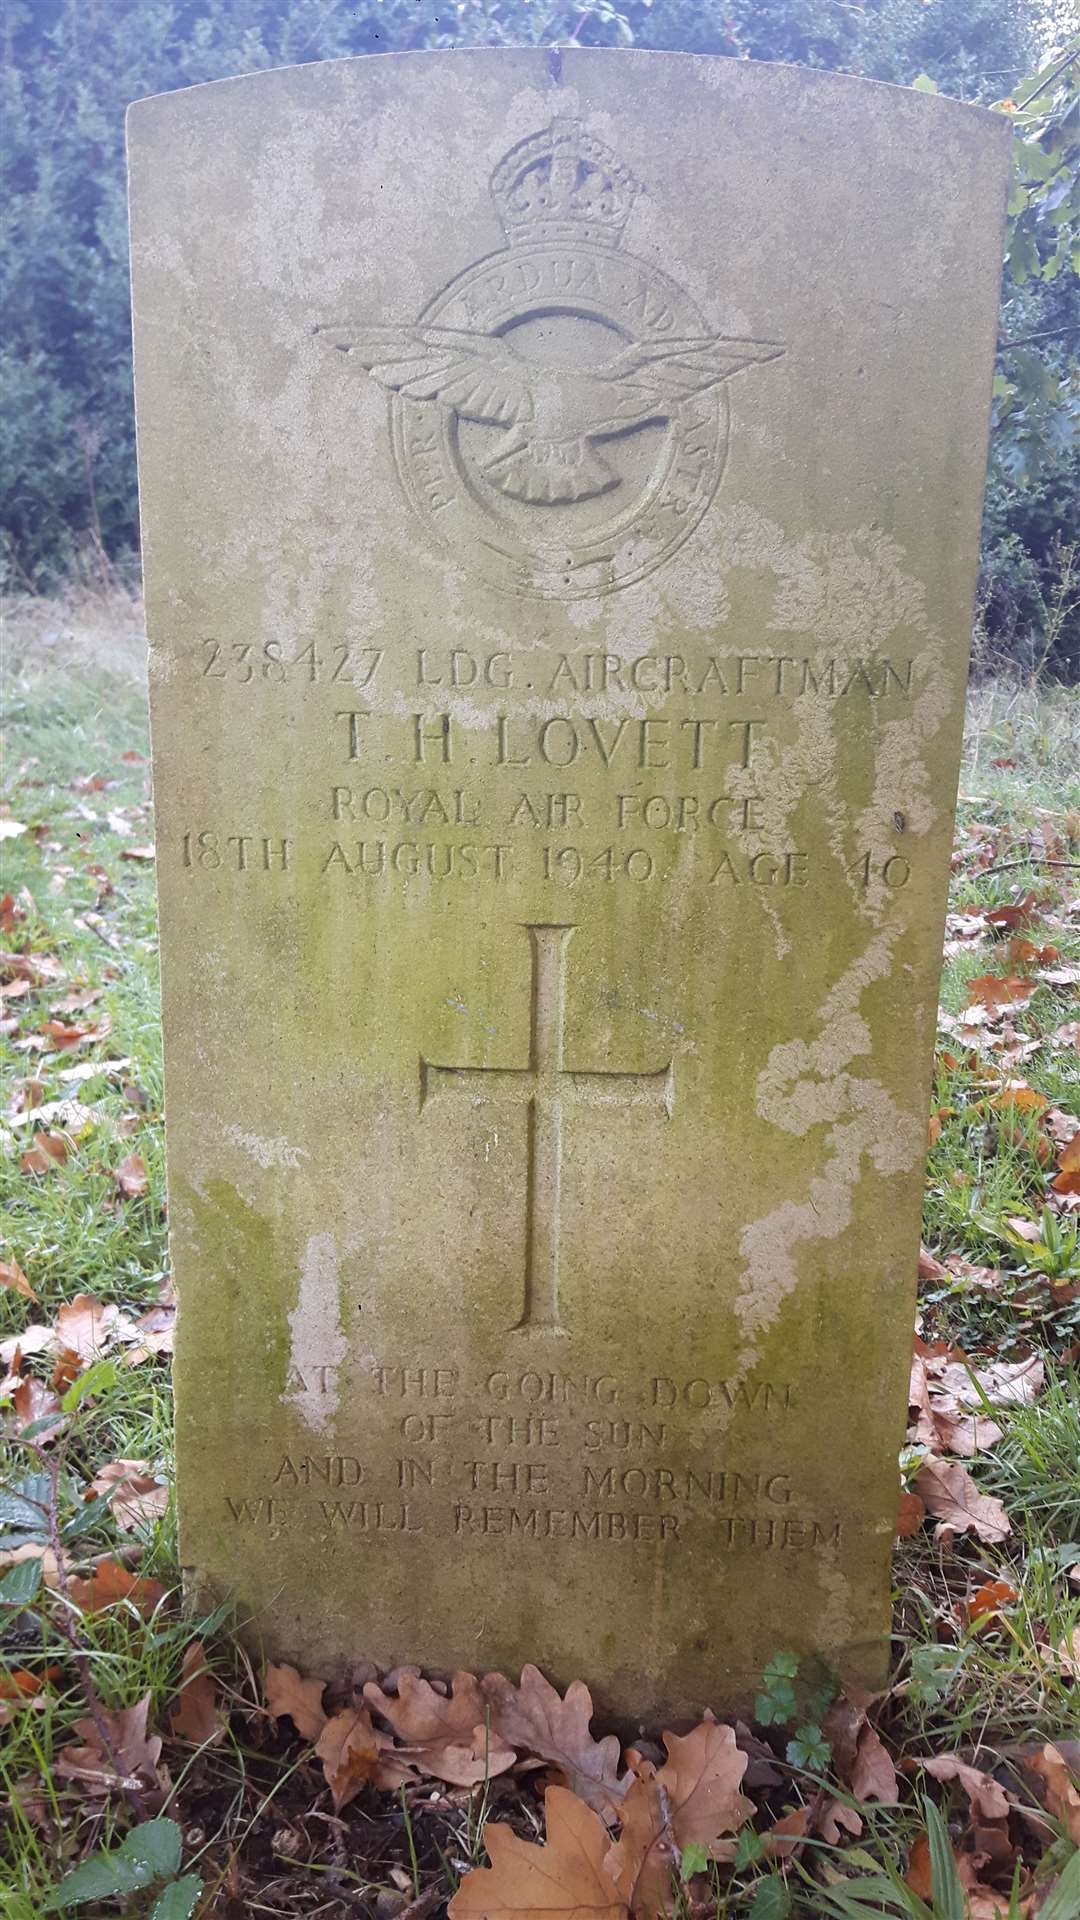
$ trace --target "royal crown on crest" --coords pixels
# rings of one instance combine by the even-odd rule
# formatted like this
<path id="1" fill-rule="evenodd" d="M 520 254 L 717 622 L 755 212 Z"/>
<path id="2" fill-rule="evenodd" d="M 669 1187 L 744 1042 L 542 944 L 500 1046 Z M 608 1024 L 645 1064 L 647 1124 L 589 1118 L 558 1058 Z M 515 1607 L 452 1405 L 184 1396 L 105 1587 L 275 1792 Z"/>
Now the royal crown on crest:
<path id="1" fill-rule="evenodd" d="M 577 239 L 614 247 L 620 239 L 640 186 L 629 171 L 603 143 L 585 131 L 576 120 L 556 117 L 547 129 L 527 137 L 507 153 L 492 175 L 491 190 L 510 245 L 529 242 Z"/>

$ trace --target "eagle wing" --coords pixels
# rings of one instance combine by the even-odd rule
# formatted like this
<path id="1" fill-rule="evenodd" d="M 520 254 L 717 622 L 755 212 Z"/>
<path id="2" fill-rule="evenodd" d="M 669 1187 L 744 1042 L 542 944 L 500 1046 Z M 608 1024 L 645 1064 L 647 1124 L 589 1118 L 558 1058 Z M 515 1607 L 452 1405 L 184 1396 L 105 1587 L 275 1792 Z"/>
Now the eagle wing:
<path id="1" fill-rule="evenodd" d="M 725 380 L 747 366 L 777 358 L 785 351 L 780 343 L 718 336 L 714 338 L 687 338 L 665 342 L 651 341 L 630 344 L 607 366 L 594 375 L 598 387 L 603 387 L 608 403 L 604 419 L 590 421 L 589 434 L 613 433 L 668 414 L 682 401 Z M 598 391 L 599 410 L 604 404 Z"/>
<path id="2" fill-rule="evenodd" d="M 534 409 L 527 364 L 496 336 L 431 325 L 405 324 L 318 328 L 315 335 L 352 364 L 366 369 L 381 385 L 410 399 L 436 401 L 445 409 L 475 421 L 505 426 L 518 425 L 533 419 Z"/>

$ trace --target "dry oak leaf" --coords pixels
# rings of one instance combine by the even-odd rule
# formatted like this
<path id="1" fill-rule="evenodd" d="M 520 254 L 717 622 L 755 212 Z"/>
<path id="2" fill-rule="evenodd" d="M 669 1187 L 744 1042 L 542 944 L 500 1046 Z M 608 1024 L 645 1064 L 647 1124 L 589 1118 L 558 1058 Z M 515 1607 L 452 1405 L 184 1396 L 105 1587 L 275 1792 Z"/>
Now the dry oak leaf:
<path id="1" fill-rule="evenodd" d="M 137 1317 L 130 1330 L 124 1329 L 124 1337 L 134 1339 L 134 1343 L 123 1356 L 123 1364 L 130 1367 L 139 1365 L 151 1357 L 162 1354 L 171 1355 L 173 1351 L 176 1313 L 176 1296 L 170 1278 L 166 1277 L 159 1286 L 158 1303 Z"/>
<path id="2" fill-rule="evenodd" d="M 957 1533 L 972 1532 L 987 1545 L 1006 1539 L 1012 1528 L 1003 1504 L 991 1496 L 981 1494 L 960 1461 L 946 1461 L 928 1455 L 913 1484 L 928 1511 L 940 1521 L 936 1532 L 939 1539 L 947 1532 Z"/>
<path id="3" fill-rule="evenodd" d="M 606 1858 L 606 1867 L 632 1913 L 654 1918 L 670 1911 L 673 1904 L 673 1870 L 678 1867 L 683 1848 L 696 1843 L 714 1860 L 732 1859 L 735 1845 L 730 1839 L 753 1813 L 753 1803 L 738 1790 L 747 1768 L 747 1756 L 738 1749 L 734 1730 L 709 1718 L 686 1736 L 662 1735 L 669 1759 L 658 1770 L 648 1762 L 639 1762 L 637 1775 L 624 1797 L 619 1812 L 622 1833 Z"/>
<path id="4" fill-rule="evenodd" d="M 339 1813 L 368 1783 L 389 1784 L 389 1779 L 384 1779 L 380 1756 L 392 1743 L 375 1729 L 366 1709 L 345 1708 L 327 1720 L 315 1745 L 315 1752 L 322 1762 L 325 1777 L 330 1788 L 335 1812 Z M 402 1776 L 399 1769 L 393 1776 L 393 1784 L 397 1784 Z"/>
<path id="5" fill-rule="evenodd" d="M 492 1866 L 468 1872 L 448 1908 L 449 1920 L 510 1920 L 511 1916 L 529 1914 L 535 1920 L 626 1920 L 628 1908 L 603 1866 L 610 1840 L 601 1818 L 574 1794 L 562 1787 L 549 1787 L 545 1796 L 546 1844 L 541 1846 L 518 1838 L 507 1825 L 488 1822 L 482 1835 Z"/>
<path id="6" fill-rule="evenodd" d="M 117 1341 L 128 1341 L 135 1337 L 134 1325 L 129 1317 L 113 1304 L 106 1304 L 87 1294 L 81 1293 L 59 1310 L 55 1324 L 55 1334 L 58 1344 L 77 1353 L 84 1366 L 98 1359 Z"/>
<path id="7" fill-rule="evenodd" d="M 113 1178 L 118 1189 L 123 1196 L 129 1198 L 139 1197 L 146 1193 L 148 1185 L 148 1176 L 145 1164 L 140 1156 L 133 1152 L 125 1158 L 114 1171 Z"/>
<path id="8" fill-rule="evenodd" d="M 164 1515 L 168 1505 L 168 1488 L 160 1484 L 143 1461 L 119 1459 L 102 1466 L 89 1485 L 92 1494 L 109 1496 L 109 1507 L 121 1530 L 128 1530 L 144 1522 Z"/>
<path id="9" fill-rule="evenodd" d="M 450 1697 L 437 1691 L 413 1668 L 405 1667 L 398 1670 L 396 1695 L 387 1694 L 373 1681 L 364 1685 L 364 1699 L 388 1722 L 403 1745 L 402 1756 L 410 1766 L 452 1785 L 471 1786 L 508 1770 L 517 1760 L 514 1748 L 501 1741 L 490 1725 L 491 1710 L 474 1675 L 459 1671 L 452 1676 Z"/>
<path id="10" fill-rule="evenodd" d="M 302 1737 L 312 1743 L 316 1742 L 327 1723 L 327 1716 L 323 1709 L 322 1698 L 326 1683 L 318 1679 L 303 1679 L 296 1668 L 286 1663 L 277 1665 L 267 1664 L 264 1680 L 264 1693 L 267 1709 L 273 1718 L 289 1717 Z"/>
<path id="11" fill-rule="evenodd" d="M 894 1766 L 878 1734 L 868 1720 L 869 1709 L 880 1696 L 852 1687 L 834 1701 L 826 1715 L 823 1730 L 832 1750 L 833 1762 L 838 1777 L 850 1787 L 855 1798 L 862 1804 L 875 1799 L 884 1804 L 894 1804 L 898 1798 L 897 1778 Z"/>
<path id="12" fill-rule="evenodd" d="M 1058 1172 L 1051 1184 L 1056 1192 L 1064 1194 L 1080 1194 L 1080 1131 L 1077 1131 L 1060 1152 L 1057 1160 Z"/>
<path id="13" fill-rule="evenodd" d="M 983 1621 L 992 1621 L 998 1616 L 1002 1608 L 1017 1603 L 1019 1596 L 1017 1592 L 1006 1580 L 994 1579 L 982 1583 L 967 1602 L 963 1610 L 970 1625 Z"/>
<path id="14" fill-rule="evenodd" d="M 817 1797 L 811 1809 L 815 1831 L 831 1846 L 840 1846 L 842 1830 L 857 1839 L 864 1831 L 864 1822 L 855 1809 L 838 1799 L 823 1793 Z"/>
<path id="15" fill-rule="evenodd" d="M 1045 1804 L 1051 1815 L 1060 1822 L 1074 1842 L 1080 1847 L 1080 1790 L 1065 1758 L 1057 1746 L 1047 1743 L 1040 1752 L 1029 1756 L 1026 1761 L 1027 1768 L 1041 1777 L 1045 1787 Z"/>
<path id="16" fill-rule="evenodd" d="M 107 1795 L 118 1787 L 134 1791 L 158 1783 L 157 1766 L 162 1744 L 160 1736 L 147 1734 L 146 1726 L 151 1697 L 148 1692 L 135 1706 L 114 1712 L 100 1709 L 101 1727 L 95 1718 L 77 1720 L 74 1730 L 85 1744 L 65 1747 L 56 1761 L 55 1770 L 58 1775 L 78 1782 L 88 1793 Z"/>
<path id="17" fill-rule="evenodd" d="M 997 1892 L 980 1883 L 976 1867 L 970 1855 L 959 1853 L 953 1846 L 952 1855 L 963 1893 L 965 1920 L 1008 1920 L 1014 1913 L 1024 1920 L 1033 1913 L 1033 1896 L 1021 1896 L 1018 1908 L 1011 1905 L 1011 1894 Z M 924 1833 L 918 1836 L 911 1849 L 905 1879 L 912 1892 L 926 1901 L 933 1900 L 934 1894 L 928 1835 Z"/>
<path id="18" fill-rule="evenodd" d="M 13 1700 L 31 1698 L 38 1694 L 43 1686 L 60 1675 L 62 1668 L 58 1665 L 49 1665 L 39 1673 L 32 1673 L 24 1668 L 16 1668 L 8 1674 L 0 1674 L 0 1699 Z"/>
<path id="19" fill-rule="evenodd" d="M 0 1261 L 0 1287 L 9 1289 L 40 1305 L 39 1298 L 31 1287 L 25 1275 L 16 1261 Z"/>
<path id="20" fill-rule="evenodd" d="M 563 1773 L 574 1793 L 607 1819 L 616 1813 L 633 1777 L 629 1773 L 619 1776 L 620 1742 L 614 1734 L 595 1741 L 589 1730 L 593 1709 L 591 1694 L 583 1682 L 572 1682 L 563 1699 L 535 1666 L 524 1666 L 519 1688 L 501 1674 L 487 1674 L 482 1681 L 482 1692 L 491 1709 L 491 1730 L 501 1740 L 523 1752 L 554 1764 Z"/>
<path id="21" fill-rule="evenodd" d="M 859 1732 L 855 1758 L 851 1778 L 851 1786 L 854 1797 L 862 1804 L 872 1800 L 888 1805 L 895 1804 L 899 1797 L 896 1771 L 892 1760 L 874 1727 L 866 1723 Z"/>
<path id="22" fill-rule="evenodd" d="M 994 1822 L 1008 1819 L 1009 1802 L 1004 1790 L 988 1773 L 952 1755 L 941 1755 L 920 1759 L 916 1763 L 938 1780 L 945 1782 L 952 1780 L 958 1781 L 967 1795 L 973 1819 L 982 1822 Z"/>
<path id="23" fill-rule="evenodd" d="M 925 1505 L 918 1495 L 907 1489 L 902 1489 L 899 1496 L 896 1532 L 898 1538 L 907 1538 L 915 1536 L 920 1530 L 926 1514 Z"/>
<path id="24" fill-rule="evenodd" d="M 809 1806 L 801 1806 L 790 1811 L 777 1820 L 763 1836 L 765 1859 L 785 1860 L 800 1851 L 810 1831 L 811 1811 Z"/>
<path id="25" fill-rule="evenodd" d="M 20 1171 L 25 1174 L 42 1175 L 53 1171 L 66 1160 L 72 1143 L 67 1134 L 56 1132 L 40 1132 L 35 1135 L 33 1145 L 20 1155 Z"/>
<path id="26" fill-rule="evenodd" d="M 962 1411 L 954 1381 L 950 1391 L 943 1377 L 948 1371 L 944 1358 L 924 1352 L 924 1343 L 917 1340 L 912 1360 L 908 1401 L 916 1416 L 911 1437 L 932 1450 L 940 1449 L 968 1458 L 992 1446 L 1003 1437 L 1003 1430 L 988 1417 Z M 971 1385 L 965 1368 L 959 1364 L 951 1370 L 961 1374 L 965 1388 Z"/>
<path id="27" fill-rule="evenodd" d="M 1017 1111 L 1040 1115 L 1046 1112 L 1050 1105 L 1049 1099 L 1022 1082 L 1014 1082 L 1007 1085 L 1003 1091 L 990 1102 L 991 1107 L 999 1112 L 1010 1108 Z"/>
<path id="28" fill-rule="evenodd" d="M 738 1789 L 749 1760 L 737 1745 L 735 1731 L 707 1716 L 689 1735 L 662 1734 L 668 1758 L 656 1776 L 667 1794 L 675 1837 L 680 1849 L 694 1842 L 712 1852 L 722 1834 L 735 1833 L 753 1813 L 753 1804 Z"/>
<path id="29" fill-rule="evenodd" d="M 128 1601 L 146 1618 L 153 1613 L 166 1592 L 165 1586 L 153 1579 L 138 1577 L 107 1555 L 97 1560 L 90 1578 L 71 1577 L 69 1586 L 72 1599 L 83 1612 L 99 1611 L 119 1601 Z"/>
<path id="30" fill-rule="evenodd" d="M 983 975 L 973 979 L 969 984 L 969 1006 L 981 1005 L 995 1018 L 1007 1006 L 1023 1007 L 1027 1004 L 1034 992 L 1034 981 L 1018 976 Z"/>
<path id="31" fill-rule="evenodd" d="M 182 1659 L 181 1682 L 176 1705 L 170 1717 L 170 1728 L 174 1737 L 199 1745 L 217 1744 L 224 1735 L 224 1723 L 217 1709 L 217 1686 L 207 1666 L 204 1647 L 200 1640 L 194 1639 L 186 1648 Z"/>
<path id="32" fill-rule="evenodd" d="M 57 1438 L 67 1423 L 61 1414 L 59 1397 L 39 1380 L 29 1375 L 20 1381 L 11 1398 L 14 1430 L 20 1433 L 27 1427 L 53 1414 L 57 1417 L 49 1428 L 40 1430 L 35 1437 L 37 1446 L 45 1446 Z"/>
<path id="33" fill-rule="evenodd" d="M 973 1381 L 965 1367 L 954 1375 L 953 1368 L 947 1368 L 943 1378 L 953 1384 L 958 1397 L 972 1407 L 980 1404 L 980 1394 L 995 1405 L 1033 1405 L 1044 1385 L 1045 1369 L 1042 1358 L 1036 1353 L 1019 1362 L 993 1362 L 985 1368 L 974 1369 Z"/>

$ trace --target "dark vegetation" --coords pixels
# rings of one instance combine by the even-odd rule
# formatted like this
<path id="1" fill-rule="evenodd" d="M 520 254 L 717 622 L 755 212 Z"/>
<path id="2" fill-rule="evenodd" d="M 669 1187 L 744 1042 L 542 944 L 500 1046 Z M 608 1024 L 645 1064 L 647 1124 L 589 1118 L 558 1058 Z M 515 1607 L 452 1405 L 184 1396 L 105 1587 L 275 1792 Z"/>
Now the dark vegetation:
<path id="1" fill-rule="evenodd" d="M 652 47 L 793 62 L 942 91 L 1013 113 L 1019 160 L 1010 214 L 976 660 L 1076 678 L 1080 671 L 1080 208 L 1080 44 L 1071 0 L 867 0 L 862 7 L 826 0 L 589 0 L 569 6 L 550 0 L 360 0 L 348 7 L 317 0 L 8 0 L 1 90 L 6 210 L 0 226 L 0 294 L 7 319 L 0 368 L 6 401 L 0 437 L 0 576 L 10 591 L 46 591 L 76 576 L 103 586 L 135 560 L 137 537 L 123 166 L 123 109 L 134 98 L 250 70 L 348 55 L 442 46 L 550 43 Z"/>

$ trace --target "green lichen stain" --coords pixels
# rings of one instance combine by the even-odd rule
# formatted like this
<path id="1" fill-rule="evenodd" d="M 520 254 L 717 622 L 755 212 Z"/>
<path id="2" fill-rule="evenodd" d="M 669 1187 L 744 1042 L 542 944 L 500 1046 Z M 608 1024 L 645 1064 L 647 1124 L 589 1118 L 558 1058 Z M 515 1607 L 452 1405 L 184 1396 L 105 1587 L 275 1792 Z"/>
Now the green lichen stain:
<path id="1" fill-rule="evenodd" d="M 211 1179 L 200 1194 L 188 1181 L 173 1185 L 174 1231 L 182 1224 L 191 1249 L 184 1260 L 177 1346 L 177 1445 L 182 1559 L 227 1566 L 236 1551 L 236 1528 L 230 1519 L 225 1497 L 244 1498 L 254 1491 L 249 1478 L 254 1460 L 261 1463 L 284 1450 L 287 1420 L 281 1401 L 288 1370 L 288 1325 L 282 1307 L 297 1268 L 284 1223 L 264 1217 L 227 1180 Z"/>

